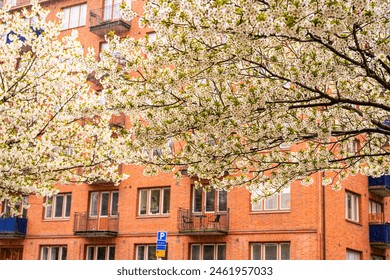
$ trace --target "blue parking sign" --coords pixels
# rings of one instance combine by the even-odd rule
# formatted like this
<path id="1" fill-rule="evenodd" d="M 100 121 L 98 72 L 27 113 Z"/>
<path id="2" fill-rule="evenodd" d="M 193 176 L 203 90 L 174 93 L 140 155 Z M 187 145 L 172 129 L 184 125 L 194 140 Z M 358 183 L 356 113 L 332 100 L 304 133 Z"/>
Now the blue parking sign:
<path id="1" fill-rule="evenodd" d="M 159 231 L 158 233 L 157 231 L 157 241 L 166 241 L 167 239 L 167 232 L 163 231 Z"/>

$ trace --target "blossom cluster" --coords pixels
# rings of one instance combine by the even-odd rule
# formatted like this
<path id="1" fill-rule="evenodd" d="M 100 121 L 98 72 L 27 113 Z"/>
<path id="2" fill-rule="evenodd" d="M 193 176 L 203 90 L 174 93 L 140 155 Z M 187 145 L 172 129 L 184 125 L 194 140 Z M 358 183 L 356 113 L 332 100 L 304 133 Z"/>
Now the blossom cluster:
<path id="1" fill-rule="evenodd" d="M 99 97 L 87 84 L 87 69 L 82 46 L 78 40 L 76 31 L 67 36 L 59 38 L 61 21 L 46 21 L 47 11 L 39 7 L 36 0 L 29 11 L 24 9 L 19 12 L 10 13 L 6 6 L 0 10 L 0 182 L 0 202 L 7 198 L 10 202 L 19 200 L 23 195 L 34 194 L 38 196 L 50 196 L 56 193 L 58 184 L 66 184 L 78 182 L 91 182 L 97 178 L 119 182 L 121 176 L 117 174 L 118 163 L 112 160 L 110 151 L 115 150 L 117 144 L 112 136 L 113 131 L 109 124 L 111 115 L 99 101 Z"/>

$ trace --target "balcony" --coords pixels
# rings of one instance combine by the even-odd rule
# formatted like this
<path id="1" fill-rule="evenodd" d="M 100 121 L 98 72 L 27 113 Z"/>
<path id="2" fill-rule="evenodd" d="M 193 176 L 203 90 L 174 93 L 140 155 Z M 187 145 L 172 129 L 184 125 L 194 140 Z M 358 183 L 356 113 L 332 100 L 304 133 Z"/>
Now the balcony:
<path id="1" fill-rule="evenodd" d="M 115 237 L 118 233 L 118 229 L 119 213 L 104 213 L 105 214 L 100 213 L 78 212 L 75 213 L 74 228 L 74 235 L 88 237 Z"/>
<path id="2" fill-rule="evenodd" d="M 368 179 L 368 183 L 369 191 L 379 196 L 384 197 L 389 197 L 390 195 L 390 175 L 384 175 L 380 177 L 373 177 L 369 176 Z"/>
<path id="3" fill-rule="evenodd" d="M 27 230 L 27 218 L 15 217 L 4 217 L 0 218 L 0 238 L 24 238 L 26 234 Z"/>
<path id="4" fill-rule="evenodd" d="M 386 248 L 390 248 L 390 223 L 386 223 L 384 224 L 373 224 L 369 225 L 369 232 L 370 243 L 372 247 Z"/>
<path id="5" fill-rule="evenodd" d="M 108 32 L 113 31 L 118 34 L 125 32 L 129 30 L 131 26 L 129 21 L 122 20 L 122 17 L 119 4 L 115 5 L 109 6 L 91 11 L 89 19 L 90 21 L 90 31 L 103 38 Z"/>
<path id="6" fill-rule="evenodd" d="M 228 234 L 229 226 L 229 209 L 223 212 L 201 213 L 192 213 L 191 210 L 179 208 L 178 215 L 178 227 L 179 233 L 190 235 L 224 235 Z"/>

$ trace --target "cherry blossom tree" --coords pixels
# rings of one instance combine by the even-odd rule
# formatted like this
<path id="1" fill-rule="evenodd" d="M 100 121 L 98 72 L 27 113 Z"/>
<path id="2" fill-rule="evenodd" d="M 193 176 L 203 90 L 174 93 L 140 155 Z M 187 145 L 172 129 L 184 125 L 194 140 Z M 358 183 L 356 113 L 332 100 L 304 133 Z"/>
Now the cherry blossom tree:
<path id="1" fill-rule="evenodd" d="M 109 125 L 110 115 L 104 108 L 101 97 L 88 86 L 84 52 L 75 32 L 59 40 L 61 22 L 45 21 L 48 12 L 35 3 L 29 11 L 25 11 L 10 13 L 6 6 L 0 10 L 0 183 L 0 202 L 7 198 L 11 206 L 24 195 L 51 196 L 57 192 L 57 184 L 81 182 L 92 182 L 98 178 L 119 182 L 120 176 L 116 171 L 117 163 L 112 160 L 118 140 L 112 137 L 113 130 Z"/>
<path id="2" fill-rule="evenodd" d="M 132 140 L 128 142 L 139 161 L 148 165 L 146 173 L 154 174 L 159 170 L 167 171 L 176 166 L 182 166 L 188 175 L 198 178 L 200 184 L 226 189 L 236 186 L 244 186 L 262 196 L 271 194 L 295 180 L 300 180 L 304 186 L 313 183 L 313 174 L 326 170 L 322 185 L 331 185 L 336 189 L 340 188 L 340 182 L 349 175 L 358 173 L 375 176 L 389 174 L 390 100 L 390 3 L 386 0 L 363 1 L 303 0 L 299 1 L 271 0 L 149 0 L 145 7 L 144 14 L 139 16 L 139 24 L 154 31 L 156 35 L 137 40 L 112 36 L 109 51 L 97 67 L 96 72 L 105 88 L 106 98 L 110 100 L 114 112 L 123 112 L 131 116 L 133 126 L 129 134 Z M 124 14 L 135 15 L 129 9 L 125 8 Z"/>

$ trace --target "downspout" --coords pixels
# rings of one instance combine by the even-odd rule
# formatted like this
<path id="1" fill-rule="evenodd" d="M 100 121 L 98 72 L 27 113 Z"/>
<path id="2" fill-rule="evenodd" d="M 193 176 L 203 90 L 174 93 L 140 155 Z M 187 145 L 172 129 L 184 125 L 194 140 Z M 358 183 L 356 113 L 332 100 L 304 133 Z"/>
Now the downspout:
<path id="1" fill-rule="evenodd" d="M 322 231 L 323 237 L 322 235 L 323 243 L 323 258 L 321 259 L 326 260 L 326 209 L 325 188 L 322 183 L 323 179 L 325 176 L 325 171 L 322 171 L 320 186 L 322 189 L 322 227 L 323 227 Z"/>

